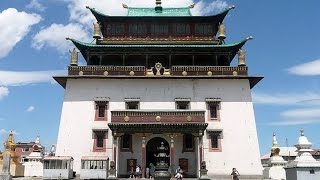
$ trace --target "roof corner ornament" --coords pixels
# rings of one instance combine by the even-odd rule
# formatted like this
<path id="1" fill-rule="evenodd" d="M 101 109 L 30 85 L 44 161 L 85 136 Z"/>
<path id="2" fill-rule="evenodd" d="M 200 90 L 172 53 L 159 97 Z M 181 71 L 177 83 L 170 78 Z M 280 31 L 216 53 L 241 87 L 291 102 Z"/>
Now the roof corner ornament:
<path id="1" fill-rule="evenodd" d="M 123 8 L 126 8 L 127 10 L 128 6 L 126 4 L 122 3 Z"/>
<path id="2" fill-rule="evenodd" d="M 253 38 L 253 36 L 250 36 L 245 39 L 247 40 L 252 40 Z"/>
<path id="3" fill-rule="evenodd" d="M 101 39 L 101 29 L 99 28 L 101 28 L 99 23 L 97 22 L 98 23 L 93 23 L 94 29 L 93 38 L 97 40 L 97 39 Z"/>
<path id="4" fill-rule="evenodd" d="M 231 5 L 233 6 L 229 6 L 228 9 L 228 10 L 235 9 L 235 5 Z"/>
<path id="5" fill-rule="evenodd" d="M 220 40 L 220 44 L 224 44 L 225 43 L 224 39 L 226 38 L 226 28 L 223 22 L 222 21 L 219 25 L 218 30 L 218 39 Z"/>
<path id="6" fill-rule="evenodd" d="M 78 53 L 80 53 L 76 51 L 76 48 L 74 48 L 73 51 L 71 51 L 69 50 L 71 62 L 70 61 L 70 66 L 77 66 L 78 64 Z"/>
<path id="7" fill-rule="evenodd" d="M 246 59 L 246 51 L 245 51 L 241 49 L 239 49 L 238 54 L 238 66 L 246 66 L 246 61 L 245 63 Z"/>
<path id="8" fill-rule="evenodd" d="M 195 7 L 195 3 L 194 3 L 189 6 L 190 9 Z"/>

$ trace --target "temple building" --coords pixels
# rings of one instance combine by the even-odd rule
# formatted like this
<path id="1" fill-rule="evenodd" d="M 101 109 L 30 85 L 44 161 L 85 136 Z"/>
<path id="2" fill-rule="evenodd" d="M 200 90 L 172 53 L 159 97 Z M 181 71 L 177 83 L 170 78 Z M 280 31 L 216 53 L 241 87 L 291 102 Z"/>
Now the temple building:
<path id="1" fill-rule="evenodd" d="M 206 167 L 208 177 L 218 179 L 229 179 L 232 168 L 236 167 L 244 179 L 262 179 L 262 172 L 251 90 L 263 77 L 249 75 L 245 60 L 246 52 L 242 48 L 251 37 L 234 43 L 227 43 L 224 19 L 233 7 L 228 8 L 218 14 L 205 16 L 192 16 L 191 11 L 194 5 L 172 8 L 162 7 L 161 0 L 156 0 L 156 6 L 151 8 L 133 7 L 123 4 L 123 8 L 127 9 L 127 16 L 108 16 L 91 7 L 87 7 L 98 21 L 94 25 L 93 42 L 83 42 L 76 40 L 76 35 L 67 38 L 77 47 L 71 52 L 71 62 L 66 76 L 55 76 L 54 78 L 65 90 L 55 156 L 73 156 L 73 167 L 77 174 L 81 174 L 81 170 L 104 169 L 110 164 L 111 169 L 115 169 L 116 177 L 129 177 L 131 169 L 140 165 L 144 178 L 146 168 L 157 164 L 155 154 L 159 154 L 158 148 L 162 143 L 165 148 L 166 160 L 172 173 L 179 165 L 182 169 L 185 177 L 200 177 L 200 167 Z M 77 48 L 87 64 L 79 66 Z M 237 55 L 238 62 L 232 63 Z"/>
<path id="2" fill-rule="evenodd" d="M 4 154 L 8 153 L 8 155 L 9 153 L 11 158 L 10 161 L 10 174 L 14 177 L 19 177 L 24 176 L 24 167 L 20 162 L 18 159 L 20 157 L 16 154 L 15 149 L 16 145 L 14 141 L 13 133 L 11 132 L 10 132 L 7 139 L 4 143 L 4 151 L 1 155 L 0 153 L 0 172 L 2 169 L 3 165 L 4 161 L 3 163 Z"/>

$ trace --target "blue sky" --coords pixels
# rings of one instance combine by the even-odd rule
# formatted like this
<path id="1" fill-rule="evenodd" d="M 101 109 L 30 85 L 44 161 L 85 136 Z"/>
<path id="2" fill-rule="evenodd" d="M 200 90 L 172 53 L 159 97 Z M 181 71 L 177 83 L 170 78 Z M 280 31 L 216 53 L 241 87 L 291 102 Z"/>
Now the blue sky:
<path id="1" fill-rule="evenodd" d="M 252 90 L 261 155 L 267 153 L 270 149 L 273 131 L 277 134 L 279 144 L 285 147 L 287 138 L 289 146 L 295 144 L 299 135 L 299 128 L 305 128 L 305 134 L 313 144 L 315 148 L 320 148 L 319 132 L 320 118 L 320 33 L 319 10 L 320 2 L 313 0 L 307 2 L 286 0 L 252 1 L 219 0 L 215 1 L 171 0 L 163 0 L 163 6 L 187 6 L 195 2 L 194 15 L 203 15 L 216 13 L 231 5 L 235 5 L 236 9 L 230 11 L 225 20 L 227 31 L 227 43 L 237 42 L 251 35 L 255 38 L 244 46 L 247 53 L 247 63 L 250 75 L 260 75 L 266 77 Z M 153 6 L 155 1 L 145 0 L 40 0 L 2 0 L 0 6 L 0 141 L 2 143 L 11 129 L 16 133 L 15 141 L 26 142 L 32 141 L 40 134 L 43 146 L 49 147 L 56 142 L 64 93 L 64 89 L 54 82 L 52 75 L 66 74 L 66 70 L 69 63 L 69 49 L 73 48 L 72 44 L 64 39 L 70 37 L 89 42 L 93 41 L 91 35 L 94 18 L 84 6 L 88 5 L 110 15 L 124 15 L 126 10 L 121 7 L 122 2 L 130 6 Z"/>

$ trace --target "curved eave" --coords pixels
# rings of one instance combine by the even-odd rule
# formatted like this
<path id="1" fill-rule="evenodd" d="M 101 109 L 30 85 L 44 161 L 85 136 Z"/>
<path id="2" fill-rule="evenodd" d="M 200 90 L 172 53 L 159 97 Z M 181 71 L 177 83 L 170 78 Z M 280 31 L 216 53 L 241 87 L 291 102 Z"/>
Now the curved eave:
<path id="1" fill-rule="evenodd" d="M 218 22 L 218 24 L 223 21 L 226 16 L 230 10 L 235 8 L 236 7 L 232 6 L 219 13 L 214 15 L 204 16 L 109 16 L 96 10 L 94 9 L 96 8 L 91 8 L 87 6 L 87 7 L 95 17 L 98 22 L 103 23 L 106 21 L 111 21 L 109 22 L 116 21 L 120 21 L 118 20 L 127 21 L 132 21 L 132 19 L 138 20 L 145 21 L 145 19 L 151 19 L 154 21 L 155 17 L 156 18 L 167 20 L 170 19 L 174 20 L 178 18 L 182 18 L 186 20 L 188 19 L 191 21 L 213 21 Z"/>
<path id="2" fill-rule="evenodd" d="M 203 131 L 207 128 L 208 124 L 209 123 L 142 123 L 144 124 L 136 123 L 108 123 L 109 128 L 111 129 L 113 133 L 173 133 L 171 132 L 178 133 L 199 133 L 199 131 Z"/>
<path id="3" fill-rule="evenodd" d="M 187 49 L 189 48 L 193 50 L 199 48 L 209 48 L 219 50 L 228 51 L 232 54 L 231 58 L 232 60 L 240 48 L 249 40 L 252 38 L 250 37 L 246 38 L 246 39 L 236 43 L 228 44 L 217 45 L 215 44 L 166 44 L 149 44 L 145 43 L 137 44 L 130 44 L 130 42 L 128 42 L 121 44 L 101 44 L 85 43 L 74 39 L 66 38 L 71 41 L 72 41 L 75 46 L 76 46 L 83 56 L 86 61 L 87 57 L 86 52 L 87 50 L 94 51 L 99 51 L 109 49 L 120 49 L 141 48 L 145 50 L 145 48 L 174 48 L 172 49 L 181 48 Z"/>
<path id="4" fill-rule="evenodd" d="M 151 79 L 231 79 L 238 80 L 245 79 L 249 80 L 250 88 L 252 89 L 257 83 L 263 79 L 263 77 L 261 76 L 239 76 L 241 75 L 235 76 L 226 75 L 212 76 L 166 76 L 152 76 L 154 77 L 146 76 L 113 76 L 93 75 L 88 75 L 90 76 L 84 75 L 82 76 L 76 75 L 68 76 L 56 76 L 52 77 L 64 88 L 66 87 L 67 80 L 70 79 L 146 79 L 144 80 Z"/>

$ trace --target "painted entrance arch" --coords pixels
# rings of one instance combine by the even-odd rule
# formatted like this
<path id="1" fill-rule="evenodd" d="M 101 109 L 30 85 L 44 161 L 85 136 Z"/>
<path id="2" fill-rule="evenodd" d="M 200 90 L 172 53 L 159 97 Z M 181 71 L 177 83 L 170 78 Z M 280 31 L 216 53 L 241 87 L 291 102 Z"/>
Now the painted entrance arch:
<path id="1" fill-rule="evenodd" d="M 150 139 L 147 144 L 146 149 L 146 166 L 149 166 L 152 162 L 155 166 L 157 162 L 155 156 L 153 156 L 159 152 L 157 148 L 158 147 L 160 147 L 161 143 L 162 142 L 163 142 L 165 147 L 167 147 L 167 150 L 165 151 L 167 155 L 170 155 L 170 148 L 169 143 L 163 138 L 159 137 L 155 137 L 151 139 Z M 170 167 L 170 159 L 168 158 L 167 162 Z"/>

